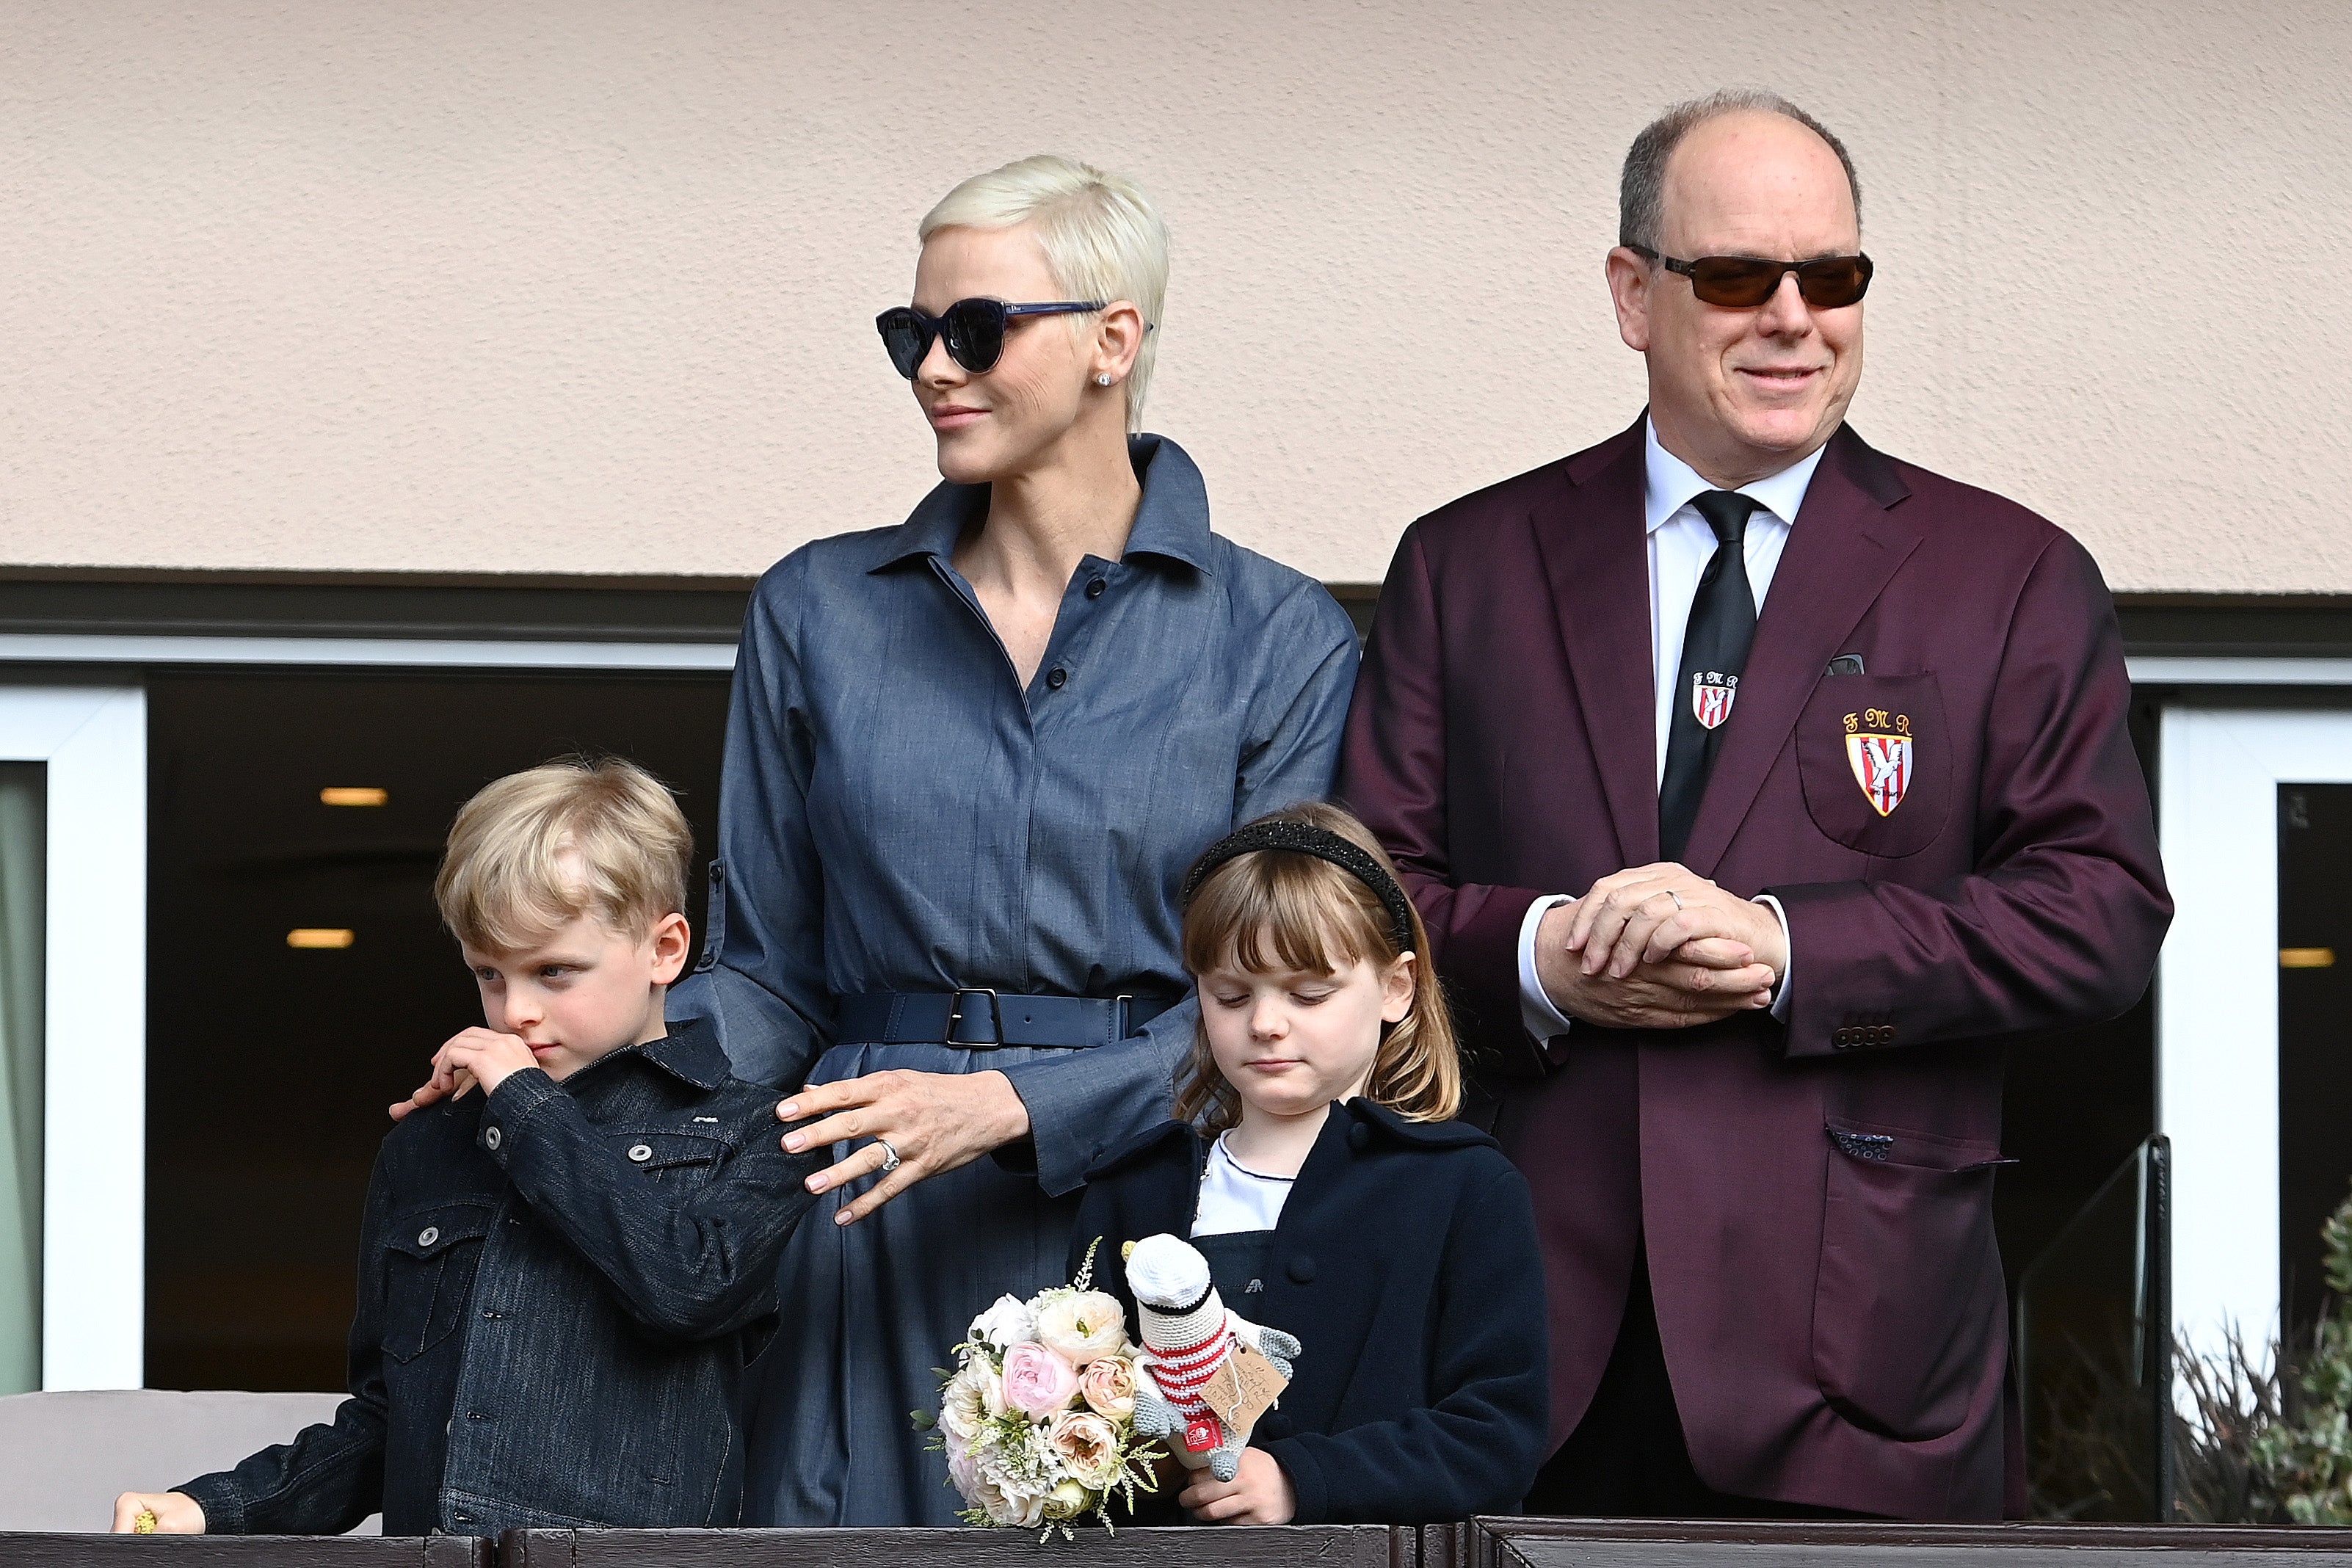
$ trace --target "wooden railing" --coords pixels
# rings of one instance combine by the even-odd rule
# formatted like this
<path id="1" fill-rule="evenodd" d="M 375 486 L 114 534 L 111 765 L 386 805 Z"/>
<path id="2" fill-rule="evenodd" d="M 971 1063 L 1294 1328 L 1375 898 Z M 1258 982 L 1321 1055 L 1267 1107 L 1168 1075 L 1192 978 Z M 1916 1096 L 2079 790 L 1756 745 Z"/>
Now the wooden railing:
<path id="1" fill-rule="evenodd" d="M 1853 1523 L 1622 1521 L 1494 1518 L 1420 1529 L 1355 1525 L 1269 1529 L 1130 1528 L 1111 1536 L 1092 1526 L 1041 1544 L 1033 1531 L 943 1530 L 517 1531 L 494 1542 L 460 1538 L 154 1537 L 0 1534 L 0 1568 L 2352 1568 L 2352 1530 L 2066 1525 L 1921 1526 Z"/>

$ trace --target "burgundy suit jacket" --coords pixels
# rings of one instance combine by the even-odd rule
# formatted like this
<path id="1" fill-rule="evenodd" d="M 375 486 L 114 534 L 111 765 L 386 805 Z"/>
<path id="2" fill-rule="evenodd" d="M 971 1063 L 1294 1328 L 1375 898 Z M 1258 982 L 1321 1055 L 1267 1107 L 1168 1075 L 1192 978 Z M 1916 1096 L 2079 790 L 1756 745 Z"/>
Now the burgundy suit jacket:
<path id="1" fill-rule="evenodd" d="M 1576 1029 L 1543 1049 L 1521 1027 L 1516 945 L 1528 902 L 1658 858 L 1643 425 L 1610 441 L 1456 501 L 1407 529 L 1384 586 L 1347 731 L 1339 789 L 1403 868 L 1479 1070 L 1502 1096 L 1497 1130 L 1532 1184 L 1547 1263 L 1555 1441 L 1577 1424 L 1596 1388 L 1622 1315 L 1637 1240 L 1645 1235 L 1662 1342 L 1696 1469 L 1711 1488 L 1737 1494 L 1921 1519 L 1999 1517 L 2004 1498 L 2005 1290 L 1990 1219 L 2004 1050 L 2035 1048 L 2037 1033 L 2116 1015 L 2143 994 L 2170 916 L 2145 783 L 2126 731 L 2129 688 L 2110 596 L 2090 556 L 2061 530 L 2014 503 L 1882 456 L 1844 427 L 1828 444 L 1781 557 L 1685 857 L 1690 868 L 1746 897 L 1769 889 L 1786 908 L 1792 951 L 1786 1026 L 1759 1012 L 1685 1030 Z M 1908 742 L 1908 787 L 1884 814 L 1861 782 Z M 1866 674 L 1826 673 L 1844 654 L 1861 655 Z"/>

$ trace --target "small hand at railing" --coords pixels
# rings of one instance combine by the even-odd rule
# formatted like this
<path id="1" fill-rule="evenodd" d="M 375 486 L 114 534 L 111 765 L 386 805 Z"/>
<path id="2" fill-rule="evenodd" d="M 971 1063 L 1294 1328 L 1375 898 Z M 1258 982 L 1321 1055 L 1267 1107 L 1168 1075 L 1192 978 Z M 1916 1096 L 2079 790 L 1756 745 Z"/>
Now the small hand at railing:
<path id="1" fill-rule="evenodd" d="M 171 1533 L 197 1534 L 205 1532 L 206 1521 L 201 1505 L 183 1493 L 144 1494 L 126 1491 L 116 1499 L 112 1529 L 113 1533 Z"/>

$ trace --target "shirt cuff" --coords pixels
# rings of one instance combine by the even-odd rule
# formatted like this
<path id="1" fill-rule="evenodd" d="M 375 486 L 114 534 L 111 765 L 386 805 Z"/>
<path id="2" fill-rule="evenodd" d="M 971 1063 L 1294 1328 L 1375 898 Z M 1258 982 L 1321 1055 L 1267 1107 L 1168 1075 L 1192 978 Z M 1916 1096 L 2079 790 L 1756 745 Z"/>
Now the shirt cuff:
<path id="1" fill-rule="evenodd" d="M 1777 898 L 1768 893 L 1756 896 L 1751 901 L 1769 907 L 1780 921 L 1787 961 L 1776 982 L 1769 1011 L 1775 1019 L 1785 1024 L 1790 1012 L 1791 994 L 1790 984 L 1793 969 L 1793 944 L 1790 937 L 1788 918 L 1784 908 Z"/>
<path id="2" fill-rule="evenodd" d="M 1553 1037 L 1570 1033 L 1573 1022 L 1559 1011 L 1544 991 L 1538 978 L 1536 942 L 1540 921 L 1549 910 L 1575 901 L 1565 894 L 1539 897 L 1530 903 L 1520 928 L 1517 954 L 1521 1019 L 1525 1029 L 1540 1045 Z"/>

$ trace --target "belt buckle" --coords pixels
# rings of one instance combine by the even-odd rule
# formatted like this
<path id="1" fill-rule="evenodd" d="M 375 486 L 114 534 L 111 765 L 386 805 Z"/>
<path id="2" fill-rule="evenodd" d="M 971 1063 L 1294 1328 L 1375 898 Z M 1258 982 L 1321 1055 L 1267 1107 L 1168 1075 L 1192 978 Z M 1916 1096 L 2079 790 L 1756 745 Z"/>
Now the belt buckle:
<path id="1" fill-rule="evenodd" d="M 995 1038 L 984 1044 L 1002 1047 L 1005 1042 L 1001 1005 L 998 991 L 989 987 L 959 987 L 950 994 L 950 1011 L 948 1022 L 948 1044 L 972 1046 L 983 1043 L 958 1041 L 955 1037 L 955 1030 L 964 1016 L 961 1002 L 966 995 L 983 994 L 988 998 Z"/>

